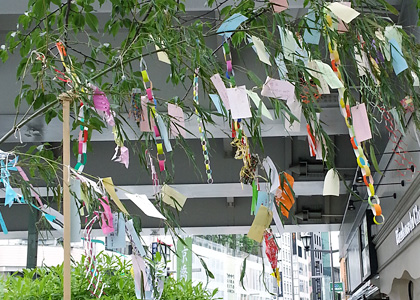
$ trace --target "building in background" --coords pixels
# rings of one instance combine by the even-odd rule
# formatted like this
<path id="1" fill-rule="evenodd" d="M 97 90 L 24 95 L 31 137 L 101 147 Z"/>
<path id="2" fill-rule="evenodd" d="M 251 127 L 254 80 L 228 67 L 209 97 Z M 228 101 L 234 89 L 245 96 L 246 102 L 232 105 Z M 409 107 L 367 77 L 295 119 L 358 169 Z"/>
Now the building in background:
<path id="1" fill-rule="evenodd" d="M 278 287 L 276 280 L 272 275 L 272 269 L 266 257 L 264 246 L 238 235 L 225 236 L 221 238 L 204 237 L 192 236 L 192 251 L 197 254 L 203 259 L 215 278 L 209 280 L 207 288 L 211 290 L 218 289 L 217 296 L 227 300 L 245 299 L 250 300 L 300 300 L 331 299 L 321 292 L 321 278 L 316 277 L 311 281 L 312 274 L 328 274 L 330 266 L 324 262 L 321 254 L 305 251 L 300 235 L 295 233 L 284 233 L 280 235 L 276 234 L 276 241 L 279 247 L 278 258 L 278 265 L 282 281 Z M 26 260 L 26 240 L 4 240 L 0 246 L 0 253 L 2 253 L 0 260 L 1 270 L 7 275 L 25 268 Z M 184 261 L 184 265 L 180 265 L 178 257 L 171 251 L 166 251 L 168 255 L 168 269 L 170 274 L 175 277 L 184 276 L 196 282 L 208 283 L 206 273 L 198 257 L 194 255 Z M 38 265 L 56 265 L 62 262 L 62 247 L 54 240 L 45 240 L 38 250 Z M 175 251 L 172 238 L 162 236 L 144 236 L 143 240 L 151 252 L 158 241 L 169 246 Z M 330 244 L 321 238 L 322 233 L 313 233 L 313 244 L 312 249 L 321 249 L 326 242 L 327 248 Z M 77 247 L 72 248 L 72 254 L 77 261 L 83 253 L 83 245 L 81 244 Z M 244 289 L 240 283 L 241 267 L 246 257 L 246 274 L 243 281 Z M 181 259 L 190 256 L 187 250 L 178 246 L 178 253 Z M 128 246 L 121 255 L 130 260 L 130 250 Z M 105 250 L 104 244 L 95 243 L 97 252 Z M 247 253 L 234 246 L 239 244 L 247 246 Z M 311 286 L 316 288 L 315 295 L 311 295 Z M 311 255 L 313 255 L 315 264 L 311 264 Z M 156 250 L 161 251 L 159 245 Z"/>

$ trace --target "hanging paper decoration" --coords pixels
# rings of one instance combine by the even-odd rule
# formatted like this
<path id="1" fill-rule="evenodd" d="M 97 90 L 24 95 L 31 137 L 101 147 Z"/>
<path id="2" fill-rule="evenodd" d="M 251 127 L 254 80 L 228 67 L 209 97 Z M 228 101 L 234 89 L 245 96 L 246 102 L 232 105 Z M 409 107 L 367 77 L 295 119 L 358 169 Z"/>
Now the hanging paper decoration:
<path id="1" fill-rule="evenodd" d="M 77 163 L 75 167 L 75 169 L 79 174 L 82 173 L 85 166 L 87 160 L 87 156 L 86 152 L 87 152 L 88 131 L 88 127 L 83 125 L 85 122 L 84 116 L 85 114 L 85 106 L 82 101 L 81 103 L 80 101 L 80 107 L 79 112 L 78 119 L 81 123 L 80 128 L 78 142 L 78 150 Z"/>
<path id="2" fill-rule="evenodd" d="M 270 263 L 271 267 L 274 272 L 273 275 L 277 280 L 278 284 L 280 279 L 279 274 L 279 270 L 277 266 L 278 260 L 278 252 L 279 250 L 275 241 L 275 238 L 271 231 L 271 228 L 270 230 L 266 230 L 264 234 L 265 248 L 265 252 L 268 259 Z"/>
<path id="3" fill-rule="evenodd" d="M 155 123 L 153 127 L 155 137 L 155 141 L 157 149 L 157 158 L 159 162 L 159 168 L 162 173 L 165 169 L 165 165 L 166 157 L 163 150 L 162 139 L 164 140 L 165 146 L 168 152 L 172 151 L 169 139 L 167 135 L 166 127 L 158 114 L 156 110 L 157 102 L 153 94 L 153 84 L 149 77 L 147 70 L 147 66 L 143 58 L 142 58 L 140 62 L 140 68 L 142 76 L 144 86 L 149 102 L 155 104 L 151 109 L 151 117 L 155 118 L 158 122 L 159 128 Z M 148 114 L 148 110 L 142 111 L 142 115 Z"/>
<path id="4" fill-rule="evenodd" d="M 242 23 L 248 19 L 248 18 L 239 13 L 236 13 L 227 19 L 222 23 L 217 31 L 218 34 L 222 36 L 226 39 L 230 37 L 235 33 L 235 29 Z"/>
<path id="5" fill-rule="evenodd" d="M 401 103 L 401 104 L 406 112 L 410 112 L 410 113 L 414 112 L 414 109 L 413 100 L 412 96 L 407 96 L 399 102 Z"/>
<path id="6" fill-rule="evenodd" d="M 92 85 L 93 93 L 93 100 L 94 106 L 96 110 L 104 113 L 104 117 L 107 122 L 110 126 L 115 126 L 115 123 L 113 113 L 110 108 L 110 104 L 108 99 L 105 94 L 96 87 Z"/>
<path id="7" fill-rule="evenodd" d="M 289 212 L 295 202 L 293 191 L 294 179 L 291 175 L 285 172 L 282 173 L 284 174 L 279 175 L 279 179 L 281 183 L 276 191 L 275 197 L 276 203 L 281 209 L 281 213 L 287 218 L 289 217 Z"/>
<path id="8" fill-rule="evenodd" d="M 337 173 L 334 169 L 330 169 L 327 173 L 324 180 L 323 195 L 324 196 L 329 196 L 327 195 L 335 196 L 339 196 L 340 190 L 339 192 L 340 184 L 339 177 Z"/>
<path id="9" fill-rule="evenodd" d="M 207 179 L 207 183 L 211 184 L 213 183 L 212 172 L 210 165 L 209 152 L 208 152 L 206 132 L 205 133 L 204 127 L 201 116 L 200 115 L 197 109 L 199 105 L 198 98 L 199 100 L 198 93 L 198 75 L 199 69 L 196 69 L 194 74 L 193 83 L 193 99 L 196 105 L 195 113 L 197 117 L 197 120 L 200 134 L 200 138 L 202 149 L 204 160 L 204 164 L 206 169 Z"/>
<path id="10" fill-rule="evenodd" d="M 358 142 L 354 127 L 348 99 L 344 97 L 345 93 L 344 86 L 338 88 L 339 94 L 339 103 L 341 112 L 345 120 L 345 122 L 348 128 L 351 142 L 357 161 L 362 173 L 369 197 L 375 196 L 374 182 L 369 165 L 368 161 L 362 147 Z M 341 82 L 343 81 L 340 70 L 340 60 L 336 44 L 329 35 L 327 38 L 330 55 L 332 59 L 331 64 L 337 77 L 336 78 Z M 371 210 L 374 212 L 374 216 L 373 220 L 375 224 L 382 224 L 384 221 L 384 217 L 382 214 L 379 203 L 375 203 L 377 206 L 375 210 Z M 331 14 L 327 12 L 326 17 L 326 21 L 330 30 L 334 31 L 334 29 Z M 352 15 L 347 16 L 341 15 L 338 17 L 351 18 L 347 20 L 342 19 L 349 22 L 358 15 L 352 11 Z M 333 9 L 340 9 L 342 8 L 336 5 Z M 321 66 L 322 62 L 317 62 L 322 72 Z M 382 217 L 382 220 L 378 221 L 377 216 Z M 350 10 L 344 9 L 348 11 Z M 336 15 L 337 11 L 335 11 Z"/>

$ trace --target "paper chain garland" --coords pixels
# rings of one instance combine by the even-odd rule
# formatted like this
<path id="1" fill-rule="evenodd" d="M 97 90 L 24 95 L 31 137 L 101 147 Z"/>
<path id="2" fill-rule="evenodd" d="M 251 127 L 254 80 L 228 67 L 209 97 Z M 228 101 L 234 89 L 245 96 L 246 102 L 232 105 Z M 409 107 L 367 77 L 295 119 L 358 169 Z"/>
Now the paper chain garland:
<path id="1" fill-rule="evenodd" d="M 351 142 L 355 155 L 357 159 L 357 163 L 361 170 L 363 176 L 363 180 L 367 188 L 368 196 L 368 202 L 374 215 L 373 219 L 375 224 L 382 224 L 385 220 L 384 216 L 383 216 L 379 198 L 375 193 L 374 182 L 366 155 L 365 155 L 361 144 L 358 143 L 356 139 L 355 132 L 352 122 L 352 118 L 348 99 L 344 100 L 344 87 L 339 90 L 339 105 L 346 124 L 348 128 Z M 343 82 L 341 73 L 339 69 L 340 59 L 335 42 L 328 35 L 328 47 L 330 54 L 332 68 L 340 81 Z M 330 30 L 334 30 L 332 17 L 329 11 L 326 15 L 327 24 Z M 378 215 L 383 218 L 379 223 L 377 219 Z"/>
<path id="2" fill-rule="evenodd" d="M 151 116 L 156 119 L 160 117 L 156 113 L 157 102 L 153 94 L 153 84 L 149 77 L 147 70 L 147 66 L 143 58 L 142 58 L 140 62 L 140 68 L 142 76 L 144 86 L 148 99 L 152 103 L 154 103 L 154 107 L 152 107 L 151 112 L 152 112 Z M 155 140 L 157 151 L 157 158 L 159 166 L 160 171 L 162 172 L 165 170 L 165 166 L 166 156 L 163 150 L 163 146 L 162 142 L 161 133 L 159 130 L 158 125 L 155 124 L 153 130 L 154 130 Z M 159 129 L 164 130 L 164 127 Z M 149 86 L 146 84 L 149 83 Z M 147 113 L 148 112 L 142 112 Z"/>
<path id="3" fill-rule="evenodd" d="M 196 69 L 194 74 L 193 83 L 193 99 L 196 105 L 195 112 L 195 113 L 197 117 L 198 126 L 200 134 L 200 138 L 202 149 L 206 171 L 207 177 L 207 183 L 211 184 L 213 183 L 212 172 L 210 165 L 209 152 L 208 152 L 206 135 L 203 124 L 202 119 L 199 114 L 197 108 L 199 104 L 198 87 L 198 75 L 199 69 Z"/>

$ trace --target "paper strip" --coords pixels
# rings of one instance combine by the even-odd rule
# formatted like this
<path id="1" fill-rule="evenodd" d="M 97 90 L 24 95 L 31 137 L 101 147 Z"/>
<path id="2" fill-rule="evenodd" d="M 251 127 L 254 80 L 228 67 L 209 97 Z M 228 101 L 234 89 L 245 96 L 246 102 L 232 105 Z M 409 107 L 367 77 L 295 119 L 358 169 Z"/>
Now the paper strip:
<path id="1" fill-rule="evenodd" d="M 281 80 L 273 79 L 269 77 L 267 77 L 265 82 L 262 88 L 261 94 L 262 96 L 276 98 L 286 100 L 293 100 L 295 96 L 295 89 L 294 85 L 289 82 L 285 80 Z"/>
<path id="2" fill-rule="evenodd" d="M 318 45 L 320 41 L 321 32 L 320 31 L 320 27 L 321 26 L 316 23 L 316 16 L 314 11 L 310 9 L 308 9 L 308 14 L 306 18 L 307 25 L 309 29 L 305 29 L 303 37 L 303 39 L 307 44 L 311 44 Z"/>
<path id="3" fill-rule="evenodd" d="M 284 58 L 290 61 L 294 62 L 295 60 L 295 54 L 297 46 L 297 45 L 296 41 L 292 32 L 285 28 L 283 28 L 278 25 L 278 29 L 279 29 L 282 46 L 283 50 Z"/>
<path id="4" fill-rule="evenodd" d="M 171 187 L 167 185 L 164 185 L 161 190 L 162 197 L 162 201 L 163 201 L 169 205 L 180 210 L 182 209 L 186 201 L 187 197 L 186 197 Z"/>
<path id="5" fill-rule="evenodd" d="M 406 60 L 404 59 L 402 50 L 400 46 L 396 40 L 392 38 L 389 42 L 391 49 L 392 64 L 396 75 L 400 74 L 400 73 L 408 68 L 408 66 Z"/>
<path id="6" fill-rule="evenodd" d="M 171 63 L 169 58 L 167 54 L 164 50 L 160 51 L 158 50 L 162 49 L 157 45 L 155 45 L 155 49 L 158 51 L 157 54 L 158 60 L 165 63 L 170 65 Z"/>
<path id="7" fill-rule="evenodd" d="M 291 112 L 298 120 L 294 120 L 291 124 L 289 119 L 285 118 L 285 129 L 290 132 L 300 132 L 302 109 L 301 103 L 295 99 L 292 100 L 294 101 L 288 101 L 287 104 Z"/>
<path id="8" fill-rule="evenodd" d="M 149 103 L 147 96 L 141 96 L 141 117 L 139 126 L 141 131 L 144 132 L 152 132 L 155 125 L 155 121 L 151 110 L 149 115 L 148 107 L 147 103 Z"/>
<path id="9" fill-rule="evenodd" d="M 148 280 L 149 274 L 148 276 L 145 262 L 141 256 L 135 255 L 131 255 L 134 276 L 135 290 L 137 299 L 142 299 L 141 294 L 142 290 L 146 291 L 150 291 L 150 288 Z M 143 283 L 143 288 L 142 286 Z"/>
<path id="10" fill-rule="evenodd" d="M 320 61 L 316 60 L 314 61 L 317 63 L 320 73 L 321 73 L 328 84 L 332 89 L 341 88 L 343 88 L 344 87 L 342 83 L 338 78 L 336 74 L 335 74 L 330 66 Z"/>
<path id="11" fill-rule="evenodd" d="M 260 109 L 260 103 L 261 105 L 261 114 L 271 120 L 273 120 L 273 118 L 271 114 L 263 102 L 260 98 L 258 94 L 252 91 L 248 90 L 247 89 L 247 93 L 248 95 L 254 103 L 257 108 Z"/>
<path id="12" fill-rule="evenodd" d="M 285 79 L 289 78 L 287 76 L 288 71 L 284 61 L 284 58 L 282 53 L 279 53 L 275 58 L 275 62 L 277 66 L 279 75 L 279 79 Z"/>
<path id="13" fill-rule="evenodd" d="M 114 232 L 109 234 L 106 239 L 106 249 L 121 249 L 126 247 L 125 232 L 125 221 L 123 213 L 118 213 L 120 214 L 114 213 L 114 219 L 113 217 L 114 225 L 114 229 L 117 228 Z"/>
<path id="14" fill-rule="evenodd" d="M 228 96 L 226 91 L 226 87 L 221 78 L 219 74 L 215 74 L 210 78 L 218 93 L 223 102 L 225 107 L 229 110 L 230 108 Z"/>
<path id="15" fill-rule="evenodd" d="M 262 191 L 259 191 L 258 194 L 257 201 L 255 209 L 255 213 L 259 213 L 258 212 L 260 206 L 271 207 L 272 201 L 273 203 L 274 196 L 273 194 Z"/>
<path id="16" fill-rule="evenodd" d="M 216 94 L 209 94 L 209 96 L 211 99 L 215 107 L 218 112 L 218 113 L 223 114 L 222 103 L 220 97 Z"/>
<path id="17" fill-rule="evenodd" d="M 260 243 L 262 242 L 264 231 L 270 226 L 273 216 L 273 212 L 266 207 L 261 205 L 256 216 L 255 217 L 250 229 L 247 235 L 250 238 Z"/>
<path id="18" fill-rule="evenodd" d="M 342 19 L 345 23 L 349 23 L 355 18 L 361 14 L 352 8 L 347 6 L 346 5 L 339 2 L 332 2 L 334 3 L 330 3 L 327 7 L 339 18 Z"/>
<path id="19" fill-rule="evenodd" d="M 146 195 L 140 194 L 135 194 L 125 193 L 126 196 L 139 208 L 148 216 L 156 218 L 158 218 L 166 220 L 166 219 L 149 200 Z"/>
<path id="20" fill-rule="evenodd" d="M 317 63 L 314 61 L 309 61 L 307 67 L 308 67 L 308 71 L 311 75 L 312 77 L 316 78 L 319 82 L 318 88 L 318 92 L 321 94 L 330 94 L 330 91 L 327 83 L 323 76 L 320 72 Z"/>
<path id="21" fill-rule="evenodd" d="M 270 4 L 271 3 L 273 4 L 273 8 L 275 13 L 279 13 L 285 10 L 289 7 L 288 1 L 286 0 L 270 0 Z"/>
<path id="22" fill-rule="evenodd" d="M 249 102 L 246 89 L 245 86 L 242 86 L 238 87 L 226 89 L 229 100 L 229 104 L 231 109 L 232 117 L 232 119 L 236 119 L 248 118 L 252 117 L 251 111 L 250 109 Z"/>
<path id="23" fill-rule="evenodd" d="M 136 232 L 133 225 L 133 220 L 131 219 L 125 223 L 126 233 L 129 239 L 132 244 L 133 249 L 133 253 L 137 253 L 141 255 L 143 258 L 146 254 L 146 253 L 143 246 L 140 241 L 139 237 Z"/>
<path id="24" fill-rule="evenodd" d="M 77 204 L 77 199 L 81 199 L 81 188 L 80 184 L 81 184 L 80 180 L 72 178 L 71 177 L 70 181 L 72 193 L 71 196 L 70 208 L 71 216 L 71 242 L 80 242 L 82 237 L 81 228 L 81 222 L 79 212 L 79 208 Z M 74 192 L 75 196 L 73 194 Z"/>
<path id="25" fill-rule="evenodd" d="M 271 193 L 275 193 L 275 192 L 280 185 L 278 174 L 277 170 L 274 164 L 269 156 L 267 156 L 263 161 L 263 166 L 267 175 L 270 179 L 270 185 L 271 183 L 270 191 Z"/>
<path id="26" fill-rule="evenodd" d="M 263 42 L 262 40 L 255 36 L 251 36 L 252 41 L 255 47 L 255 50 L 261 62 L 271 66 L 270 57 L 267 51 Z"/>
<path id="27" fill-rule="evenodd" d="M 164 142 L 165 146 L 167 152 L 171 152 L 172 150 L 171 144 L 169 139 L 168 132 L 167 128 L 162 118 L 158 113 L 156 116 L 160 134 Z"/>
<path id="28" fill-rule="evenodd" d="M 63 234 L 64 218 L 64 216 L 60 213 L 54 209 L 44 204 L 44 205 L 41 211 L 45 214 L 44 215 L 51 226 L 61 234 Z M 46 216 L 49 215 L 48 217 Z"/>
<path id="29" fill-rule="evenodd" d="M 353 121 L 353 125 L 357 141 L 359 144 L 364 141 L 371 139 L 372 137 L 369 121 L 367 113 L 365 104 L 363 103 L 350 108 Z"/>
<path id="30" fill-rule="evenodd" d="M 169 103 L 168 104 L 168 114 L 171 118 L 170 122 L 172 122 L 170 126 L 172 135 L 175 136 L 182 135 L 180 136 L 186 137 L 185 127 L 184 114 L 182 108 L 176 105 Z"/>
<path id="31" fill-rule="evenodd" d="M 241 23 L 248 19 L 248 18 L 239 13 L 236 13 L 230 17 L 223 22 L 217 31 L 218 34 L 227 38 L 231 37 L 235 32 L 236 28 L 238 28 Z"/>
<path id="32" fill-rule="evenodd" d="M 123 204 L 122 204 L 115 191 L 115 187 L 113 181 L 111 177 L 106 177 L 108 178 L 103 178 L 102 181 L 106 191 L 107 191 L 110 196 L 117 206 L 124 214 L 129 215 L 128 211 L 126 209 Z"/>
<path id="33" fill-rule="evenodd" d="M 4 234 L 8 234 L 8 230 L 5 223 L 1 213 L 0 211 L 0 226 Z"/>

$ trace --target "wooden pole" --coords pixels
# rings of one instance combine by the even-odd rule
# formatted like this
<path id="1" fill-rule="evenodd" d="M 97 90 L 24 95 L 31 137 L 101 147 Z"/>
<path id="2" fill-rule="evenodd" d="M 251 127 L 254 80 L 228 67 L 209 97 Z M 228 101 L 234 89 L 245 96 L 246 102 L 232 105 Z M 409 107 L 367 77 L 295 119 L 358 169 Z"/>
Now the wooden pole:
<path id="1" fill-rule="evenodd" d="M 71 231 L 70 192 L 69 187 L 70 183 L 69 179 L 70 171 L 69 169 L 70 161 L 70 111 L 71 97 L 67 94 L 61 94 L 60 96 L 63 106 L 63 204 L 64 226 L 64 234 L 63 238 L 64 256 L 63 279 L 63 300 L 71 300 L 71 270 L 70 249 L 71 251 L 70 242 Z"/>

